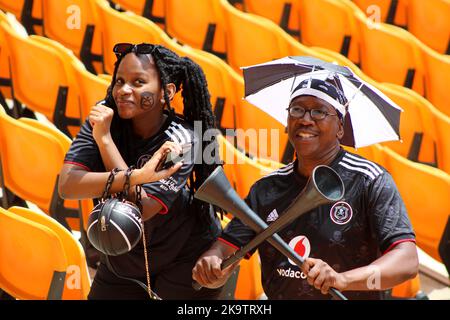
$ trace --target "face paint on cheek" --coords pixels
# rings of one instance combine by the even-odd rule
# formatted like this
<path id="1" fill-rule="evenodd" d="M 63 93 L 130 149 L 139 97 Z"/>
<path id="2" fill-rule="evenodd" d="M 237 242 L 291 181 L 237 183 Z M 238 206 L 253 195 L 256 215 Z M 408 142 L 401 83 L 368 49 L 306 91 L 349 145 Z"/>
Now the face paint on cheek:
<path id="1" fill-rule="evenodd" d="M 142 109 L 150 109 L 154 107 L 155 103 L 155 101 L 154 94 L 150 92 L 143 92 L 140 97 L 140 105 Z"/>

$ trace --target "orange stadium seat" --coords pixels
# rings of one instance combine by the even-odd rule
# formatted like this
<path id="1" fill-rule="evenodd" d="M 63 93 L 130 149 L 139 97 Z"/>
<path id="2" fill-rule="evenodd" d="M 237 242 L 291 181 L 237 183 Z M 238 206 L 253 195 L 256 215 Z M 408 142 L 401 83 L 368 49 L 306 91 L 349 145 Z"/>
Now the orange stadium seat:
<path id="1" fill-rule="evenodd" d="M 424 67 L 426 71 L 424 75 L 425 81 L 425 92 L 424 96 L 437 108 L 444 113 L 450 116 L 450 104 L 448 100 L 448 86 L 450 79 L 450 56 L 440 54 L 429 48 L 419 41 L 417 39 L 416 42 L 421 51 L 424 62 Z"/>
<path id="2" fill-rule="evenodd" d="M 299 12 L 298 1 L 292 0 L 243 0 L 244 7 L 244 11 L 254 14 L 262 16 L 269 19 L 277 24 L 285 30 L 289 34 L 298 39 L 300 35 L 298 10 Z"/>
<path id="3" fill-rule="evenodd" d="M 56 50 L 39 41 L 35 41 L 30 37 L 23 37 L 14 32 L 5 22 L 1 22 L 0 32 L 3 32 L 8 42 L 9 48 L 12 78 L 13 96 L 21 101 L 34 111 L 41 113 L 53 122 L 61 131 L 70 136 L 71 134 L 69 130 L 71 126 L 79 127 L 80 123 L 80 115 L 79 111 L 77 86 L 72 75 L 61 57 Z"/>
<path id="4" fill-rule="evenodd" d="M 362 71 L 375 80 L 394 83 L 410 88 L 422 95 L 424 94 L 424 69 L 422 56 L 413 36 L 406 31 L 394 26 L 383 24 L 370 25 L 364 15 L 360 12 L 356 12 L 361 38 L 360 58 Z"/>
<path id="5" fill-rule="evenodd" d="M 425 1 L 421 0 L 408 0 L 408 30 L 429 47 L 442 54 L 450 54 L 450 2 L 445 0 L 429 0 Z"/>
<path id="6" fill-rule="evenodd" d="M 60 170 L 63 164 L 63 159 L 70 146 L 70 140 L 57 130 L 35 120 L 29 119 L 16 120 L 10 117 L 1 109 L 0 114 L 0 146 L 2 175 L 4 186 L 23 199 L 30 201 L 69 229 L 80 231 L 86 228 L 80 226 L 80 205 L 78 201 L 72 200 L 65 201 L 58 196 L 57 184 Z M 87 215 L 92 206 L 89 200 L 84 200 L 81 205 L 83 217 L 83 223 L 87 225 Z"/>
<path id="7" fill-rule="evenodd" d="M 402 108 L 404 112 L 401 113 L 400 128 L 400 137 L 403 142 L 395 141 L 382 143 L 382 145 L 388 147 L 402 156 L 416 162 L 420 162 L 436 166 L 438 162 L 436 158 L 437 141 L 440 137 L 437 136 L 433 120 L 433 115 L 429 107 L 417 99 L 416 96 L 420 96 L 415 92 L 395 84 L 383 83 L 378 85 L 378 88 Z"/>
<path id="8" fill-rule="evenodd" d="M 417 245 L 432 257 L 438 261 L 442 261 L 438 251 L 439 243 L 444 231 L 449 216 L 450 200 L 450 175 L 440 170 L 425 165 L 412 162 L 400 156 L 387 148 L 383 148 L 386 169 L 391 173 L 396 184 L 403 199 L 416 235 Z"/>
<path id="9" fill-rule="evenodd" d="M 450 174 L 450 117 L 437 110 L 432 110 L 435 129 L 436 129 L 438 138 L 437 142 L 438 146 L 437 151 L 438 167 L 449 174 Z M 427 102 L 425 99 L 425 103 Z"/>
<path id="10" fill-rule="evenodd" d="M 98 17 L 93 1 L 89 0 L 65 0 L 59 1 L 45 0 L 41 0 L 43 11 L 43 24 L 45 36 L 57 41 L 67 48 L 73 51 L 83 62 L 88 70 L 93 73 L 102 72 L 103 68 L 102 64 L 101 31 L 97 25 Z"/>
<path id="11" fill-rule="evenodd" d="M 299 11 L 301 24 L 300 25 L 302 43 L 309 46 L 323 47 L 338 52 L 347 57 L 354 63 L 359 63 L 359 37 L 357 23 L 352 8 L 337 0 L 319 0 L 313 1 L 303 0 L 299 0 L 300 9 Z"/>
<path id="12" fill-rule="evenodd" d="M 41 224 L 19 216 L 0 207 L 0 288 L 17 299 L 42 300 L 46 299 L 59 301 L 62 297 L 68 264 L 63 244 L 57 234 L 49 228 Z"/>
<path id="13" fill-rule="evenodd" d="M 224 161 L 224 169 L 227 174 L 227 177 L 233 177 L 232 182 L 234 183 L 234 187 L 238 193 L 242 198 L 246 197 L 250 189 L 251 185 L 259 179 L 277 169 L 263 166 L 256 161 L 247 157 L 235 148 L 232 143 L 228 142 L 226 138 L 222 136 L 218 136 L 218 141 L 220 149 L 221 160 Z"/>
<path id="14" fill-rule="evenodd" d="M 26 208 L 20 207 L 12 207 L 7 210 L 21 217 L 46 227 L 53 231 L 61 241 L 67 260 L 68 267 L 62 297 L 63 300 L 86 300 L 90 289 L 91 282 L 84 251 L 81 245 L 71 233 L 55 220 L 47 216 Z"/>
<path id="15" fill-rule="evenodd" d="M 165 6 L 164 4 L 165 0 L 114 0 L 113 2 L 120 5 L 122 9 L 128 10 L 149 19 L 155 23 L 162 28 L 164 28 L 165 20 Z"/>
<path id="16" fill-rule="evenodd" d="M 182 50 L 179 54 L 190 58 L 200 65 L 204 72 L 206 77 L 211 97 L 211 103 L 220 130 L 235 129 L 235 117 L 233 109 L 236 97 L 231 84 L 227 77 L 227 71 L 232 69 L 222 60 L 218 57 L 204 51 L 199 50 L 183 45 Z"/>
<path id="17" fill-rule="evenodd" d="M 216 0 L 199 0 L 195 1 L 195 5 L 186 5 L 185 0 L 165 0 L 166 24 L 166 30 L 169 35 L 175 38 L 179 41 L 190 46 L 210 52 L 222 58 L 225 58 L 225 32 L 223 24 L 221 20 L 221 14 L 217 9 Z"/>
<path id="18" fill-rule="evenodd" d="M 393 24 L 403 27 L 407 26 L 407 14 L 406 9 L 408 5 L 410 0 L 353 0 L 354 3 L 371 19 L 375 22 L 378 18 L 381 20 L 376 22 L 382 22 L 386 23 Z"/>
<path id="19" fill-rule="evenodd" d="M 21 22 L 29 34 L 42 34 L 42 5 L 41 0 L 17 0 L 13 1 L 9 0 L 0 0 L 0 9 L 6 12 L 10 12 L 15 15 L 17 19 Z"/>
<path id="20" fill-rule="evenodd" d="M 282 30 L 279 26 L 267 19 L 240 11 L 232 6 L 225 0 L 219 0 L 224 14 L 225 27 L 227 31 L 227 58 L 229 65 L 241 74 L 240 67 L 247 66 L 280 58 L 290 55 L 304 55 L 316 57 L 326 61 L 335 61 L 339 56 L 332 56 L 317 52 L 301 44 Z"/>
<path id="21" fill-rule="evenodd" d="M 149 26 L 154 24 L 150 21 L 130 12 L 119 12 L 111 8 L 107 2 L 103 0 L 95 0 L 100 19 L 101 27 L 103 31 L 102 37 L 103 47 L 104 68 L 107 73 L 112 74 L 114 70 L 114 64 L 116 60 L 115 54 L 112 51 L 115 44 L 120 42 L 139 43 L 143 42 L 154 43 L 160 43 L 161 36 L 160 33 L 164 32 Z"/>

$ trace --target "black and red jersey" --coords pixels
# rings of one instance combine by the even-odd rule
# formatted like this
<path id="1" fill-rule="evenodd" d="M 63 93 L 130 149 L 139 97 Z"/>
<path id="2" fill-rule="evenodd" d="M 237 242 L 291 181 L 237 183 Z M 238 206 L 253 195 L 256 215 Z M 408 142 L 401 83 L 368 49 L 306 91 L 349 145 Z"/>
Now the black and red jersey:
<path id="1" fill-rule="evenodd" d="M 382 167 L 357 155 L 347 152 L 342 149 L 330 165 L 341 177 L 345 186 L 345 194 L 343 199 L 337 203 L 320 206 L 306 213 L 278 233 L 297 253 L 304 257 L 311 257 L 325 260 L 337 273 L 368 265 L 400 242 L 415 241 L 415 236 L 403 202 L 391 175 Z M 296 173 L 296 161 L 258 180 L 252 187 L 246 200 L 247 204 L 265 221 L 269 224 L 277 219 L 306 185 L 308 179 Z M 281 254 L 265 241 L 258 247 L 261 260 L 263 288 L 269 299 L 331 299 L 308 284 L 300 270 L 295 264 Z M 239 219 L 235 218 L 227 225 L 220 239 L 224 242 L 237 247 L 243 246 L 255 236 L 255 232 L 243 224 Z M 363 291 L 359 292 L 344 292 L 349 299 L 382 299 L 385 293 L 380 291 Z M 367 284 L 374 288 L 377 282 L 375 269 L 373 283 Z"/>
<path id="2" fill-rule="evenodd" d="M 111 129 L 117 147 L 127 165 L 139 168 L 167 141 L 172 141 L 182 144 L 192 143 L 191 151 L 188 156 L 183 157 L 183 166 L 169 178 L 155 182 L 144 184 L 143 188 L 148 196 L 159 202 L 163 207 L 160 213 L 144 223 L 148 242 L 149 254 L 149 262 L 151 274 L 157 274 L 164 269 L 181 262 L 191 261 L 195 262 L 199 255 L 207 249 L 220 233 L 220 222 L 212 212 L 210 221 L 214 222 L 210 225 L 204 224 L 205 217 L 200 217 L 191 206 L 192 196 L 186 184 L 187 180 L 192 172 L 195 161 L 195 156 L 199 139 L 192 127 L 181 118 L 171 113 L 167 113 L 168 117 L 157 134 L 147 139 L 139 138 L 133 134 L 130 125 L 126 120 L 122 122 L 119 134 Z M 106 172 L 100 153 L 92 134 L 92 127 L 87 119 L 73 142 L 65 158 L 65 163 L 75 164 L 93 172 Z M 145 267 L 142 240 L 129 253 L 118 256 L 111 256 L 110 260 L 116 271 L 123 276 L 139 278 L 145 278 Z"/>

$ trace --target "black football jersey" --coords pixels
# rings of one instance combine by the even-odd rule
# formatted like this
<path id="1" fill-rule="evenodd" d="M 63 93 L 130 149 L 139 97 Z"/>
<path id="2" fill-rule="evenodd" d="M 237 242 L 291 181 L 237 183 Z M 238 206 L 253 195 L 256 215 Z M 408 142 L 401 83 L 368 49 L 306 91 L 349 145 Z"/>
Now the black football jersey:
<path id="1" fill-rule="evenodd" d="M 344 181 L 345 191 L 344 198 L 339 202 L 320 206 L 304 214 L 278 233 L 297 253 L 305 258 L 309 257 L 321 259 L 326 262 L 337 272 L 341 272 L 368 265 L 402 241 L 415 241 L 415 236 L 404 205 L 391 175 L 382 167 L 357 155 L 347 152 L 342 149 L 330 165 Z M 268 243 L 265 242 L 258 247 L 261 261 L 263 288 L 269 299 L 331 299 L 329 295 L 322 295 L 320 291 L 309 285 L 300 269 L 291 261 L 280 253 Z M 247 204 L 269 225 L 279 217 L 306 185 L 307 179 L 296 172 L 296 161 L 258 180 L 252 187 L 246 199 Z M 235 217 L 226 227 L 220 239 L 226 243 L 240 247 L 246 245 L 256 234 Z M 348 292 L 344 294 L 350 299 L 383 299 L 385 292 L 371 291 Z M 377 285 L 375 281 L 367 286 Z"/>

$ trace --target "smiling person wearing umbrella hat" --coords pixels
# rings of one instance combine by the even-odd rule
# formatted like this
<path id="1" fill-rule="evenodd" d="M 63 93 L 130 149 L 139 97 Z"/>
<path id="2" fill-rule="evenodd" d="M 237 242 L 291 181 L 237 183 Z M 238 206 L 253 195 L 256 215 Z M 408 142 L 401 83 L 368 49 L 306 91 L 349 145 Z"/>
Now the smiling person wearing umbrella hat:
<path id="1" fill-rule="evenodd" d="M 266 242 L 258 246 L 261 262 L 263 288 L 269 299 L 329 299 L 328 290 L 332 287 L 344 292 L 348 299 L 382 299 L 387 297 L 388 289 L 416 276 L 419 267 L 414 234 L 403 202 L 391 176 L 384 168 L 357 155 L 348 152 L 341 148 L 340 141 L 344 137 L 348 100 L 341 89 L 339 79 L 332 74 L 326 79 L 309 78 L 300 82 L 290 93 L 287 122 L 287 131 L 297 156 L 295 161 L 259 180 L 253 185 L 246 199 L 247 204 L 269 224 L 277 219 L 304 187 L 313 169 L 318 165 L 328 165 L 339 174 L 345 184 L 345 194 L 343 200 L 333 204 L 319 206 L 296 220 L 278 233 L 295 251 L 306 259 L 302 270 Z M 221 271 L 220 262 L 255 237 L 255 233 L 235 217 L 227 226 L 218 240 L 198 260 L 193 270 L 193 279 L 204 287 L 215 288 L 222 286 L 230 276 L 233 266 Z"/>

